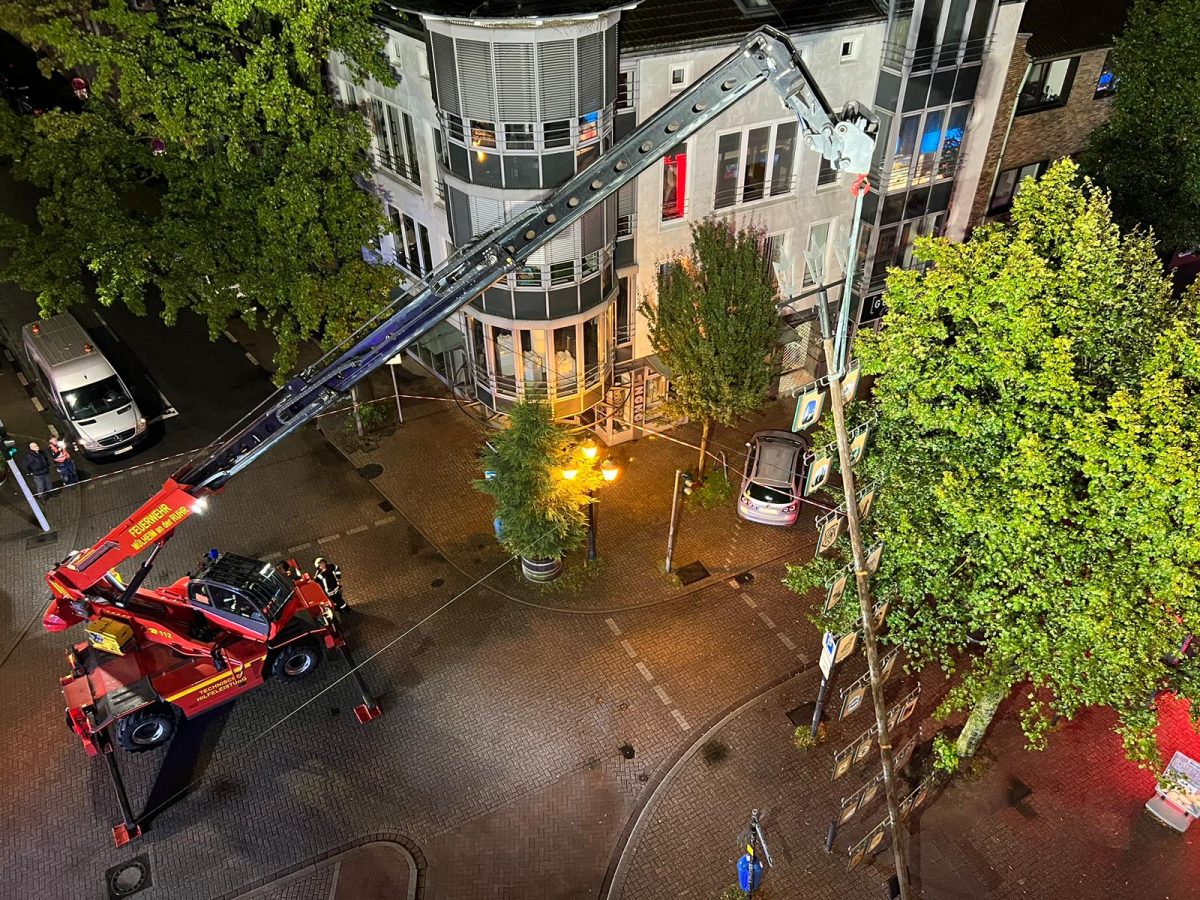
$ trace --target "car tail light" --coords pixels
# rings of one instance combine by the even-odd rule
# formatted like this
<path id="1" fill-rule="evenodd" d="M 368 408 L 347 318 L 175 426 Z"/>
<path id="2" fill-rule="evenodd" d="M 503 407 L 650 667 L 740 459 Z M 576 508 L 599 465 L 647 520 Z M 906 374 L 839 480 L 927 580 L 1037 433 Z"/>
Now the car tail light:
<path id="1" fill-rule="evenodd" d="M 798 504 L 794 502 L 789 504 L 783 508 L 783 512 L 788 513 L 796 511 Z"/>

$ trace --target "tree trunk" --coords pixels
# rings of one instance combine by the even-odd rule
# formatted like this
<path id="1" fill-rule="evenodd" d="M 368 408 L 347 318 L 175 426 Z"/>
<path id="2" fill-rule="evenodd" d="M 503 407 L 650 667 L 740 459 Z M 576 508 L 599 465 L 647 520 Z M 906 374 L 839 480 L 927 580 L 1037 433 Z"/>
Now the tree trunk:
<path id="1" fill-rule="evenodd" d="M 1007 695 L 1007 691 L 998 691 L 986 695 L 976 702 L 970 713 L 956 744 L 957 755 L 961 758 L 971 758 L 978 749 L 994 717 L 999 705 Z"/>
<path id="2" fill-rule="evenodd" d="M 698 463 L 696 475 L 697 480 L 702 480 L 706 468 L 708 447 L 712 425 L 711 420 L 706 418 L 703 421 Z"/>

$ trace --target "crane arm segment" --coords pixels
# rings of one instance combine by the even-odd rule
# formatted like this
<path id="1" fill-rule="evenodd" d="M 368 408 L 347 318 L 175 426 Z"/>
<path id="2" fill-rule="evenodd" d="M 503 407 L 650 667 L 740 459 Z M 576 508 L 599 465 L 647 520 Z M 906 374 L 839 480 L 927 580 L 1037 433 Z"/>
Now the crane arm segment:
<path id="1" fill-rule="evenodd" d="M 834 113 L 787 37 L 766 26 L 750 34 L 731 55 L 537 205 L 474 240 L 433 271 L 410 292 L 395 291 L 389 305 L 341 347 L 290 380 L 281 390 L 171 477 L 162 490 L 94 547 L 72 555 L 47 576 L 54 590 L 82 594 L 103 583 L 105 572 L 152 543 L 165 540 L 182 520 L 197 509 L 198 503 L 292 432 L 345 399 L 350 388 L 512 270 L 582 216 L 662 158 L 668 152 L 763 83 L 773 85 L 784 104 L 796 114 L 806 144 L 824 156 L 837 170 L 865 174 L 869 169 L 874 143 L 874 122 L 853 103 Z"/>

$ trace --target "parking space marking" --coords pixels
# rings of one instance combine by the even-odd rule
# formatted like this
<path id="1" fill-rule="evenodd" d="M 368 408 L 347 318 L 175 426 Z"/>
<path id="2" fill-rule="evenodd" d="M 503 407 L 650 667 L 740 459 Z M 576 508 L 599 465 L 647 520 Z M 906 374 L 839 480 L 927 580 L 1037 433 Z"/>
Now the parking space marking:
<path id="1" fill-rule="evenodd" d="M 28 381 L 22 372 L 19 371 L 15 374 L 20 384 L 24 387 L 28 387 L 29 383 Z"/>
<path id="2" fill-rule="evenodd" d="M 4 350 L 4 355 L 9 362 L 15 365 L 16 363 L 16 359 L 14 355 L 7 349 Z"/>
<path id="3" fill-rule="evenodd" d="M 237 342 L 236 338 L 227 330 L 223 331 L 223 333 L 226 338 L 231 342 L 236 344 Z"/>
<path id="4" fill-rule="evenodd" d="M 659 685 L 655 685 L 654 690 L 656 694 L 665 706 L 672 706 L 672 701 L 664 689 Z"/>
<path id="5" fill-rule="evenodd" d="M 619 637 L 622 633 L 620 629 L 612 618 L 606 618 L 605 622 L 614 635 Z"/>
<path id="6" fill-rule="evenodd" d="M 766 613 L 760 610 L 758 613 L 758 617 L 762 620 L 767 627 L 773 630 L 776 627 L 774 622 L 766 615 Z"/>
<path id="7" fill-rule="evenodd" d="M 259 367 L 260 365 L 258 361 L 253 354 L 246 350 L 244 353 L 245 356 L 254 366 Z"/>
<path id="8" fill-rule="evenodd" d="M 751 596 L 747 595 L 743 595 L 743 598 L 746 603 L 751 609 L 757 609 L 757 604 Z"/>
<path id="9" fill-rule="evenodd" d="M 628 640 L 621 640 L 621 644 L 629 658 L 635 659 L 637 655 L 636 652 Z"/>
<path id="10" fill-rule="evenodd" d="M 388 516 L 380 519 L 375 520 L 374 525 L 379 526 L 385 525 L 395 521 L 396 516 Z"/>
<path id="11" fill-rule="evenodd" d="M 341 535 L 340 533 L 328 536 L 324 536 L 317 539 L 317 544 L 324 544 L 338 539 Z"/>
<path id="12" fill-rule="evenodd" d="M 312 542 L 310 541 L 289 548 L 287 553 L 294 553 L 312 546 Z"/>
<path id="13" fill-rule="evenodd" d="M 647 682 L 652 682 L 654 679 L 652 674 L 644 662 L 640 661 L 636 663 L 636 667 L 643 676 Z"/>
<path id="14" fill-rule="evenodd" d="M 777 632 L 777 635 L 787 648 L 790 651 L 796 651 L 796 645 L 787 635 L 782 632 Z"/>
<path id="15" fill-rule="evenodd" d="M 39 413 L 44 411 L 44 407 L 40 401 L 37 397 L 31 395 L 30 399 L 34 407 Z"/>
<path id="16" fill-rule="evenodd" d="M 347 530 L 346 534 L 351 535 L 362 532 L 367 530 L 371 526 L 366 525 L 363 525 Z"/>
<path id="17" fill-rule="evenodd" d="M 46 424 L 51 436 L 57 439 L 59 436 L 59 432 L 54 424 Z"/>
<path id="18" fill-rule="evenodd" d="M 672 716 L 673 716 L 681 728 L 685 731 L 690 729 L 690 725 L 678 709 L 671 709 Z"/>

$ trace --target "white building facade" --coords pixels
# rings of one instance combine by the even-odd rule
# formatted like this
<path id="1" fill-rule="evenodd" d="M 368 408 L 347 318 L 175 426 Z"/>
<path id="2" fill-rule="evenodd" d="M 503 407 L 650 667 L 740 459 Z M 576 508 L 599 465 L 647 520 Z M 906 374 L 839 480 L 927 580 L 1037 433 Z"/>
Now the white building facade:
<path id="1" fill-rule="evenodd" d="M 380 257 L 418 279 L 471 239 L 535 204 L 732 52 L 745 35 L 764 23 L 785 29 L 800 51 L 819 89 L 836 110 L 852 99 L 870 108 L 880 92 L 881 61 L 895 44 L 898 12 L 872 2 L 812 4 L 785 21 L 769 3 L 728 0 L 729 15 L 718 19 L 696 17 L 682 0 L 643 0 L 639 3 L 458 3 L 447 1 L 379 15 L 399 86 L 356 85 L 336 58 L 330 65 L 331 80 L 342 101 L 360 108 L 372 127 L 376 160 L 374 187 L 396 229 L 380 241 Z M 781 391 L 809 380 L 819 364 L 812 322 L 813 287 L 824 269 L 824 281 L 841 283 L 837 249 L 846 246 L 853 203 L 848 179 L 833 172 L 799 138 L 795 119 L 772 91 L 764 88 L 727 110 L 642 175 L 421 341 L 411 351 L 442 380 L 498 413 L 526 395 L 551 401 L 557 416 L 592 426 L 611 443 L 637 437 L 652 423 L 668 389 L 668 374 L 654 354 L 637 304 L 654 301 L 658 266 L 690 247 L 690 224 L 713 214 L 760 227 L 793 295 L 781 321 Z M 869 220 L 858 261 L 863 285 L 878 283 L 876 222 Z M 893 168 L 894 119 L 886 115 L 873 183 Z"/>

